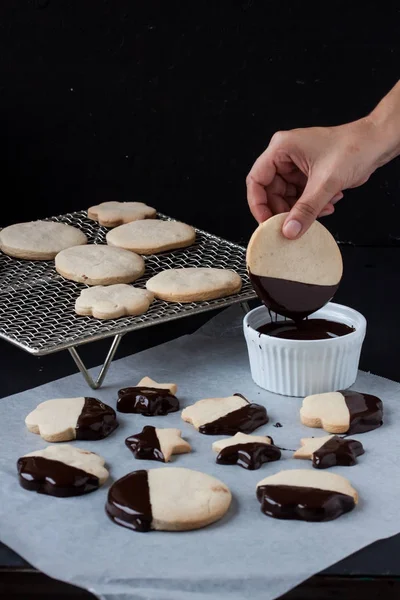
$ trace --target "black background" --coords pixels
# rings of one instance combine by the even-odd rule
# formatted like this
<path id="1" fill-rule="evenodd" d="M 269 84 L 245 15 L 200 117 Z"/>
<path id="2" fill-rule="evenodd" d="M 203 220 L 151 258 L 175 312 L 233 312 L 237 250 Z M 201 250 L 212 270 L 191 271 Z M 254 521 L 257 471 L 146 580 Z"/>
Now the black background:
<path id="1" fill-rule="evenodd" d="M 232 0 L 191 1 L 115 0 L 40 0 L 22 1 L 2 0 L 0 7 L 0 137 L 2 225 L 84 208 L 100 200 L 142 200 L 156 206 L 159 210 L 237 241 L 246 242 L 255 225 L 246 205 L 244 179 L 252 163 L 276 130 L 319 124 L 338 124 L 365 115 L 398 79 L 400 59 L 400 6 L 398 2 L 327 2 Z M 340 241 L 371 245 L 399 245 L 400 191 L 399 161 L 395 161 L 375 174 L 366 186 L 347 193 L 335 216 L 324 221 Z"/>

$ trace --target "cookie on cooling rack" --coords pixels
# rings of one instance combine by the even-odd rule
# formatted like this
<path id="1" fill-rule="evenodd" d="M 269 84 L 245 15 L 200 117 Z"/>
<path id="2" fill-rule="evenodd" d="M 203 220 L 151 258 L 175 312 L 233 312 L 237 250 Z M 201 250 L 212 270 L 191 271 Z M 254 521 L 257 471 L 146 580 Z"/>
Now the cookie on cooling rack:
<path id="1" fill-rule="evenodd" d="M 106 238 L 109 245 L 132 251 L 144 255 L 154 254 L 170 250 L 187 247 L 195 243 L 196 233 L 194 228 L 181 222 L 150 219 L 146 220 L 136 221 L 122 225 L 108 232 Z"/>
<path id="2" fill-rule="evenodd" d="M 147 219 L 156 217 L 156 209 L 153 208 L 141 202 L 126 202 L 110 201 L 88 208 L 88 218 L 97 221 L 100 225 L 111 228 L 127 223 L 139 220 Z"/>
<path id="3" fill-rule="evenodd" d="M 82 290 L 75 304 L 75 311 L 78 315 L 85 316 L 92 316 L 98 319 L 116 319 L 123 316 L 135 316 L 140 315 L 146 312 L 154 298 L 153 294 L 147 290 L 139 289 L 127 284 L 115 284 L 108 286 L 96 286 Z"/>
<path id="4" fill-rule="evenodd" d="M 55 264 L 57 272 L 65 278 L 77 282 L 86 284 L 91 286 L 102 285 L 110 285 L 120 283 L 130 283 L 136 280 L 142 276 L 145 270 L 145 263 L 141 256 L 120 248 L 114 248 L 104 245 L 88 245 L 86 246 L 77 246 L 64 250 L 57 255 L 55 259 Z"/>
<path id="5" fill-rule="evenodd" d="M 241 277 L 233 271 L 225 269 L 214 268 L 188 267 L 190 268 L 169 269 L 161 272 L 149 279 L 146 284 L 147 289 L 151 291 L 156 297 L 165 301 L 187 303 L 199 301 L 206 301 L 232 295 L 240 292 L 242 285 Z"/>
<path id="6" fill-rule="evenodd" d="M 0 232 L 0 249 L 6 254 L 15 258 L 33 260 L 52 260 L 60 251 L 73 246 L 78 246 L 87 244 L 87 237 L 83 232 L 76 228 L 64 223 L 52 221 L 35 221 L 31 222 L 19 223 L 4 228 Z"/>

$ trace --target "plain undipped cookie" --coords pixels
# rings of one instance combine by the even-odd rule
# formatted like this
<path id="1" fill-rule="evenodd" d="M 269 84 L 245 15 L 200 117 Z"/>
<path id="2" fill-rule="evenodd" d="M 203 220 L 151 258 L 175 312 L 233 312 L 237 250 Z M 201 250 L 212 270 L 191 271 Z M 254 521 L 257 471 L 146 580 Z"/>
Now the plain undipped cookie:
<path id="1" fill-rule="evenodd" d="M 153 294 L 147 290 L 139 289 L 127 284 L 115 284 L 108 286 L 96 286 L 82 290 L 75 304 L 75 311 L 78 315 L 85 316 L 92 316 L 98 319 L 116 319 L 123 316 L 135 316 L 140 315 L 146 312 L 154 298 Z"/>
<path id="2" fill-rule="evenodd" d="M 69 247 L 87 244 L 87 237 L 83 232 L 76 228 L 63 223 L 52 221 L 35 221 L 31 222 L 19 223 L 4 228 L 0 232 L 0 249 L 6 254 L 13 257 L 21 259 L 38 260 L 52 260 L 61 251 Z"/>
<path id="3" fill-rule="evenodd" d="M 156 297 L 165 301 L 186 303 L 188 302 L 205 301 L 224 297 L 238 293 L 241 289 L 242 283 L 241 277 L 233 271 L 225 269 L 194 267 L 189 268 L 169 269 L 161 272 L 149 279 L 146 284 L 147 289 L 154 293 Z"/>
<path id="4" fill-rule="evenodd" d="M 104 245 L 88 245 L 69 248 L 56 255 L 55 262 L 56 270 L 62 276 L 73 281 L 93 286 L 100 285 L 110 285 L 120 283 L 130 283 L 142 276 L 145 270 L 145 263 L 141 256 L 120 248 L 114 248 Z"/>
<path id="5" fill-rule="evenodd" d="M 182 468 L 165 467 L 157 469 L 135 471 L 116 481 L 110 488 L 106 505 L 106 512 L 116 524 L 138 531 L 160 530 L 169 531 L 182 531 L 202 528 L 222 518 L 228 510 L 231 503 L 231 492 L 225 484 L 210 475 L 200 472 Z"/>
<path id="6" fill-rule="evenodd" d="M 149 255 L 174 249 L 188 247 L 194 243 L 196 235 L 195 228 L 180 222 L 173 221 L 155 220 L 147 220 L 137 221 L 122 225 L 108 232 L 106 237 L 108 245 L 118 247 L 144 255 Z"/>
<path id="7" fill-rule="evenodd" d="M 77 448 L 71 445 L 66 444 L 61 446 L 52 446 L 26 454 L 17 461 L 19 480 L 22 487 L 28 490 L 59 497 L 67 497 L 81 495 L 95 490 L 105 483 L 109 475 L 108 471 L 104 466 L 105 460 L 100 456 L 90 451 Z"/>
<path id="8" fill-rule="evenodd" d="M 261 511 L 268 516 L 281 519 L 295 519 L 309 521 L 325 521 L 332 520 L 353 509 L 358 501 L 358 494 L 347 479 L 339 475 L 328 472 L 298 469 L 300 470 L 285 470 L 264 479 L 257 484 L 256 493 L 261 506 Z"/>
<path id="9" fill-rule="evenodd" d="M 100 225 L 111 228 L 127 223 L 142 219 L 155 218 L 157 210 L 141 202 L 124 202 L 110 201 L 88 208 L 88 218 L 97 221 Z"/>
<path id="10" fill-rule="evenodd" d="M 181 430 L 174 428 L 158 428 L 151 426 L 145 426 L 140 433 L 129 436 L 125 441 L 126 446 L 129 448 L 137 459 L 156 460 L 162 462 L 169 462 L 173 454 L 181 454 L 191 452 L 191 447 L 189 443 L 183 439 Z"/>
<path id="11" fill-rule="evenodd" d="M 106 437 L 118 427 L 115 410 L 95 398 L 85 397 L 65 398 L 47 400 L 39 404 L 25 419 L 25 423 L 29 431 L 39 435 L 48 442 L 60 442 L 74 440 L 98 440 Z"/>

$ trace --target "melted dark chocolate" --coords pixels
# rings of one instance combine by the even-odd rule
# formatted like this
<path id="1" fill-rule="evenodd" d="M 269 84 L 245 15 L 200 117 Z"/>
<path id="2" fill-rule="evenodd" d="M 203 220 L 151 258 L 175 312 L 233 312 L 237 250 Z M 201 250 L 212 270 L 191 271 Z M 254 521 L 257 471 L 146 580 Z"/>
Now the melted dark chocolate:
<path id="1" fill-rule="evenodd" d="M 130 387 L 122 389 L 118 392 L 117 411 L 125 413 L 138 413 L 147 416 L 163 416 L 169 413 L 178 411 L 180 407 L 178 399 L 171 393 L 169 389 L 155 388 L 140 386 L 135 387 Z"/>
<path id="2" fill-rule="evenodd" d="M 166 462 L 160 446 L 159 440 L 156 433 L 156 428 L 152 426 L 145 426 L 141 433 L 132 435 L 125 440 L 125 444 L 132 452 L 137 459 L 157 460 L 155 461 Z"/>
<path id="3" fill-rule="evenodd" d="M 323 469 L 338 465 L 339 466 L 354 466 L 357 462 L 356 458 L 364 453 L 363 445 L 358 441 L 337 436 L 331 438 L 316 451 L 313 453 L 312 460 L 313 466 L 316 468 Z"/>
<path id="4" fill-rule="evenodd" d="M 302 283 L 284 279 L 260 276 L 253 274 L 249 270 L 249 276 L 253 286 L 258 296 L 267 308 L 281 315 L 286 316 L 296 321 L 303 319 L 318 310 L 331 300 L 338 288 L 339 282 L 335 285 L 330 286 Z"/>
<path id="5" fill-rule="evenodd" d="M 324 490 L 315 488 L 280 485 L 265 485 L 257 487 L 257 497 L 261 504 L 261 511 L 265 514 L 272 517 L 280 519 L 294 519 L 308 521 L 327 521 L 332 520 L 347 512 L 351 511 L 355 505 L 354 497 L 334 491 Z"/>
<path id="6" fill-rule="evenodd" d="M 86 397 L 82 411 L 78 419 L 76 427 L 76 439 L 81 440 L 98 440 L 106 437 L 118 427 L 118 423 L 116 419 L 116 412 L 109 406 L 94 398 Z"/>
<path id="7" fill-rule="evenodd" d="M 99 479 L 94 475 L 90 474 L 83 470 L 66 464 L 60 461 L 53 460 L 38 456 L 20 457 L 17 463 L 19 477 L 19 481 L 22 487 L 28 490 L 58 497 L 65 497 L 78 496 L 98 489 L 99 485 Z"/>
<path id="8" fill-rule="evenodd" d="M 146 532 L 150 530 L 152 521 L 152 512 L 149 487 L 148 482 L 148 475 L 146 470 L 139 470 L 129 474 L 116 481 L 109 490 L 106 506 L 106 511 L 108 515 L 116 524 L 134 530 L 142 532 Z"/>
<path id="9" fill-rule="evenodd" d="M 349 390 L 350 391 L 339 391 L 343 395 L 350 414 L 350 425 L 347 433 L 352 434 L 368 432 L 381 426 L 383 422 L 383 403 L 378 397 L 371 395 Z"/>
<path id="10" fill-rule="evenodd" d="M 269 421 L 265 407 L 254 403 L 250 403 L 240 394 L 233 394 L 244 398 L 248 404 L 219 418 L 212 422 L 199 426 L 199 432 L 208 435 L 233 435 L 238 432 L 246 433 L 250 433 L 259 427 L 265 424 Z"/>
<path id="11" fill-rule="evenodd" d="M 293 321 L 282 321 L 270 322 L 256 329 L 260 333 L 274 337 L 295 340 L 315 340 L 335 338 L 350 334 L 356 330 L 354 328 L 339 322 L 322 319 L 310 319 L 295 322 Z"/>
<path id="12" fill-rule="evenodd" d="M 279 460 L 281 456 L 280 450 L 272 444 L 266 444 L 258 442 L 253 442 L 249 443 L 245 443 L 228 446 L 222 449 L 217 456 L 216 461 L 218 464 L 229 465 L 237 464 L 242 467 L 249 470 L 255 470 L 260 468 L 265 463 Z"/>

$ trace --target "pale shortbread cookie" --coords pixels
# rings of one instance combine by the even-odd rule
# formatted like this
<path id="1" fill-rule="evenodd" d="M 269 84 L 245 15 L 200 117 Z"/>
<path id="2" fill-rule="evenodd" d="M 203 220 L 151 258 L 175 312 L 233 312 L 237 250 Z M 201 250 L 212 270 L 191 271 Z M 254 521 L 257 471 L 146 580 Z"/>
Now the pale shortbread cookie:
<path id="1" fill-rule="evenodd" d="M 108 286 L 96 286 L 82 290 L 75 304 L 75 311 L 78 315 L 87 316 L 92 316 L 98 319 L 116 319 L 123 316 L 133 316 L 140 315 L 146 312 L 154 298 L 153 294 L 147 290 L 133 287 L 127 284 L 115 284 Z"/>
<path id="2" fill-rule="evenodd" d="M 238 293 L 241 289 L 242 283 L 241 277 L 236 273 L 230 270 L 213 268 L 189 267 L 190 268 L 171 269 L 160 272 L 147 281 L 146 285 L 147 289 L 154 293 L 157 298 L 167 301 L 184 303 L 188 302 L 205 301 L 224 297 Z"/>
<path id="3" fill-rule="evenodd" d="M 330 286 L 337 285 L 341 280 L 343 268 L 341 254 L 336 241 L 327 229 L 316 220 L 301 238 L 292 241 L 283 236 L 282 227 L 288 213 L 282 213 L 271 218 L 259 225 L 250 240 L 247 250 L 247 264 L 250 271 L 253 275 L 282 279 L 303 283 Z"/>
<path id="4" fill-rule="evenodd" d="M 225 448 L 231 446 L 256 443 L 267 444 L 269 445 L 272 444 L 272 438 L 268 436 L 262 436 L 250 435 L 239 432 L 233 436 L 229 438 L 217 441 L 212 444 L 212 449 L 217 453 L 221 452 Z"/>
<path id="5" fill-rule="evenodd" d="M 48 442 L 60 442 L 78 439 L 86 439 L 91 440 L 104 438 L 117 428 L 116 414 L 114 409 L 94 398 L 82 397 L 64 398 L 47 400 L 39 404 L 25 419 L 25 423 L 29 431 L 39 435 Z"/>
<path id="6" fill-rule="evenodd" d="M 152 219 L 132 222 L 122 225 L 108 232 L 106 237 L 108 245 L 118 247 L 145 255 L 153 254 L 179 248 L 183 248 L 191 245 L 195 242 L 196 233 L 194 228 L 181 222 L 157 220 Z"/>
<path id="7" fill-rule="evenodd" d="M 96 221 L 101 225 L 110 228 L 138 220 L 151 218 L 155 218 L 157 210 L 141 202 L 124 202 L 110 201 L 88 208 L 88 218 Z"/>
<path id="8" fill-rule="evenodd" d="M 247 405 L 248 401 L 240 396 L 229 396 L 229 397 L 205 399 L 197 401 L 195 404 L 189 406 L 182 410 L 181 417 L 184 421 L 188 422 L 198 429 L 202 426 L 213 422 L 222 417 Z"/>
<path id="9" fill-rule="evenodd" d="M 149 377 L 145 376 L 138 383 L 136 387 L 144 387 L 160 389 L 168 389 L 171 393 L 171 394 L 175 396 L 178 388 L 177 384 L 173 383 L 159 383 Z"/>
<path id="10" fill-rule="evenodd" d="M 314 438 L 303 438 L 300 440 L 301 446 L 299 449 L 294 452 L 293 457 L 299 459 L 312 459 L 313 454 L 318 450 L 326 443 L 331 439 L 335 437 L 335 435 L 330 435 Z"/>
<path id="11" fill-rule="evenodd" d="M 109 474 L 108 470 L 104 467 L 105 461 L 103 457 L 87 450 L 80 449 L 66 443 L 65 445 L 49 446 L 44 449 L 35 451 L 24 455 L 24 457 L 31 457 L 35 456 L 61 462 L 65 464 L 82 470 L 93 475 L 99 479 L 99 484 L 103 485 L 108 478 Z"/>
<path id="12" fill-rule="evenodd" d="M 332 393 L 316 394 L 304 398 L 300 413 L 301 422 L 308 427 L 317 428 L 321 428 L 330 433 L 345 433 L 349 430 L 350 424 L 350 413 L 343 394 L 339 392 L 330 392 Z"/>
<path id="13" fill-rule="evenodd" d="M 57 272 L 65 278 L 77 282 L 93 286 L 100 285 L 110 285 L 120 283 L 130 283 L 142 276 L 145 270 L 145 263 L 141 256 L 120 248 L 114 248 L 104 245 L 88 245 L 69 248 L 56 255 L 55 264 Z"/>
<path id="14" fill-rule="evenodd" d="M 162 462 L 169 462 L 172 455 L 177 454 L 191 453 L 191 446 L 187 441 L 183 439 L 181 430 L 174 428 L 156 428 L 152 426 L 145 426 L 141 432 L 128 437 L 125 442 L 135 455 L 136 458 L 160 460 Z"/>
<path id="15" fill-rule="evenodd" d="M 83 232 L 76 228 L 63 223 L 51 221 L 35 221 L 31 222 L 20 223 L 9 226 L 0 231 L 0 249 L 6 254 L 13 257 L 21 259 L 38 260 L 52 260 L 61 251 L 69 247 L 87 244 L 87 237 Z"/>
<path id="16" fill-rule="evenodd" d="M 281 486 L 304 487 L 341 493 L 352 497 L 357 505 L 358 499 L 358 494 L 347 479 L 337 474 L 305 469 L 297 469 L 295 470 L 289 470 L 281 471 L 262 480 L 257 484 L 257 488 L 264 486 Z"/>

